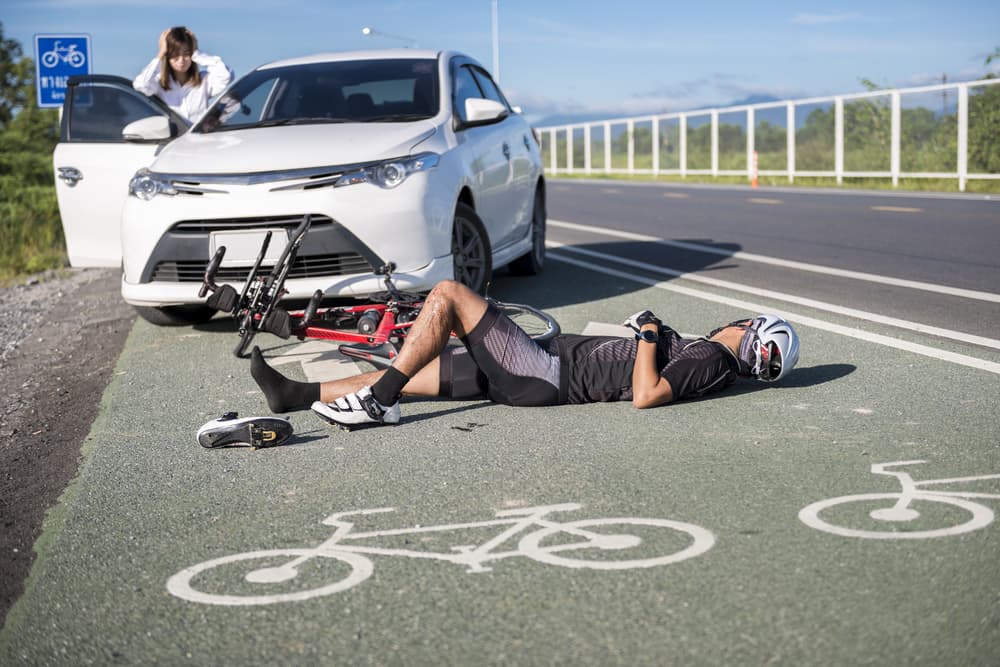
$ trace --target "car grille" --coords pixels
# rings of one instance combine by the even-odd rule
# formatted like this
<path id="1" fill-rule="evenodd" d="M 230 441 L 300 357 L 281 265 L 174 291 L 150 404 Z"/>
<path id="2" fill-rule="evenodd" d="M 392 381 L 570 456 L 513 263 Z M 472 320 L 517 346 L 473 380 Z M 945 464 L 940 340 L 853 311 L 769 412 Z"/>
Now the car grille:
<path id="1" fill-rule="evenodd" d="M 298 256 L 289 271 L 288 278 L 292 279 L 347 275 L 362 273 L 370 273 L 373 269 L 358 253 L 336 253 L 323 255 Z M 202 282 L 209 260 L 192 260 L 190 261 L 164 261 L 157 264 L 154 270 L 152 279 L 156 281 L 175 282 Z M 220 283 L 224 282 L 237 283 L 245 281 L 252 267 L 248 266 L 242 267 L 220 267 L 216 275 L 216 281 Z M 265 273 L 271 269 L 267 266 L 261 269 Z"/>
<path id="2" fill-rule="evenodd" d="M 302 221 L 302 216 L 268 216 L 264 217 L 197 220 L 189 220 L 181 221 L 173 225 L 171 231 L 183 233 L 209 233 L 215 231 L 249 230 L 265 228 L 283 228 L 290 231 L 296 228 Z M 313 214 L 310 229 L 316 230 L 333 224 L 332 218 L 326 216 Z"/>

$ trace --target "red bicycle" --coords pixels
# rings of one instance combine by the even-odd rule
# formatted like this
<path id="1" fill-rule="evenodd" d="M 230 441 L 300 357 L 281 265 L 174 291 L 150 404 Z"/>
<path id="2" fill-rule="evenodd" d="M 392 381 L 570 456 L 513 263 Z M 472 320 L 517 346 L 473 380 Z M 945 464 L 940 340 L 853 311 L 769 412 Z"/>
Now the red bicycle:
<path id="1" fill-rule="evenodd" d="M 277 305 L 287 293 L 284 283 L 311 222 L 311 215 L 306 215 L 290 237 L 281 254 L 268 273 L 263 274 L 262 265 L 271 240 L 271 231 L 267 235 L 240 294 L 229 284 L 217 285 L 214 279 L 227 249 L 223 246 L 218 248 L 206 270 L 199 297 L 204 297 L 211 292 L 206 304 L 220 311 L 231 313 L 238 323 L 239 341 L 234 349 L 236 357 L 244 358 L 256 333 L 263 331 L 285 339 L 292 337 L 322 339 L 341 342 L 338 350 L 346 356 L 365 361 L 379 368 L 390 366 L 404 343 L 407 332 L 423 307 L 423 297 L 419 294 L 397 290 L 392 280 L 394 265 L 390 262 L 375 269 L 374 273 L 382 277 L 386 290 L 369 295 L 358 304 L 323 306 L 324 293 L 317 289 L 303 310 L 288 310 Z M 527 305 L 502 302 L 487 296 L 488 300 L 537 340 L 547 340 L 561 333 L 558 322 L 545 312 Z"/>

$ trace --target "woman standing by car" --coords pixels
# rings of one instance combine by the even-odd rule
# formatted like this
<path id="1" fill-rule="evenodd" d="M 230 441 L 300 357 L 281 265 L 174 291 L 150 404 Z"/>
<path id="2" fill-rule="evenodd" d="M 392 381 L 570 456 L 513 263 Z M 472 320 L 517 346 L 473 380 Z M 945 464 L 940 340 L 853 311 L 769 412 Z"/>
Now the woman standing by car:
<path id="1" fill-rule="evenodd" d="M 147 95 L 158 97 L 172 109 L 189 121 L 197 119 L 208 106 L 209 100 L 222 92 L 233 79 L 233 72 L 220 58 L 199 51 L 196 36 L 185 27 L 173 27 L 160 34 L 158 54 L 133 81 L 134 88 Z"/>

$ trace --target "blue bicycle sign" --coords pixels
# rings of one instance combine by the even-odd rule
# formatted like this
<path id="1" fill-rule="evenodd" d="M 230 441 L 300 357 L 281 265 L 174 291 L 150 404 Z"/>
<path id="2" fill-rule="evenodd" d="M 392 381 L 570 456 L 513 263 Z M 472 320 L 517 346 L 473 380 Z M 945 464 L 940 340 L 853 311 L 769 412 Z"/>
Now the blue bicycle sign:
<path id="1" fill-rule="evenodd" d="M 37 98 L 39 107 L 57 107 L 63 104 L 69 76 L 91 74 L 90 37 L 85 34 L 35 35 Z"/>

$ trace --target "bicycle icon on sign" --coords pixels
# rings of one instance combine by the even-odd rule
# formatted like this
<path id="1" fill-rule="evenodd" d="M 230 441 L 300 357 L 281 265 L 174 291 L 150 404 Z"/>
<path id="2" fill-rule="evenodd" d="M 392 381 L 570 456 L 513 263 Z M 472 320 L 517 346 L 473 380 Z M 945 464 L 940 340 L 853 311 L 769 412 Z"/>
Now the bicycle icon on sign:
<path id="1" fill-rule="evenodd" d="M 888 468 L 927 463 L 923 459 L 875 464 L 871 466 L 871 473 L 896 477 L 903 489 L 897 493 L 875 493 L 844 496 L 816 502 L 799 511 L 799 520 L 813 528 L 841 536 L 871 539 L 922 539 L 951 536 L 980 529 L 993 522 L 995 515 L 991 508 L 968 499 L 973 498 L 1000 499 L 1000 494 L 958 491 L 942 491 L 923 488 L 935 485 L 948 485 L 1000 478 L 999 474 L 915 481 L 908 473 Z M 825 510 L 838 506 L 873 501 L 882 506 L 869 512 L 869 516 L 876 521 L 884 522 L 885 530 L 865 530 L 845 527 L 824 520 L 819 514 Z M 922 513 L 913 507 L 918 501 L 952 506 L 969 515 L 967 520 L 943 528 L 907 531 L 897 529 L 920 517 Z M 884 501 L 893 501 L 888 507 Z"/>
<path id="2" fill-rule="evenodd" d="M 53 68 L 61 61 L 67 63 L 72 67 L 79 68 L 85 64 L 86 60 L 85 54 L 77 50 L 78 44 L 71 44 L 65 47 L 61 45 L 61 41 L 57 40 L 53 43 L 52 49 L 42 54 L 41 59 L 41 63 L 47 68 Z"/>
<path id="3" fill-rule="evenodd" d="M 335 528 L 334 534 L 320 545 L 310 548 L 288 548 L 246 552 L 213 559 L 187 568 L 170 577 L 166 586 L 170 593 L 185 600 L 207 604 L 236 606 L 259 605 L 302 600 L 344 591 L 364 581 L 373 574 L 373 562 L 367 555 L 393 556 L 438 560 L 465 566 L 469 574 L 491 570 L 486 564 L 500 559 L 523 556 L 538 562 L 565 567 L 604 570 L 622 570 L 653 567 L 675 563 L 697 556 L 709 550 L 716 543 L 712 532 L 694 524 L 655 518 L 600 518 L 561 522 L 548 518 L 550 513 L 580 510 L 581 504 L 565 503 L 499 511 L 495 518 L 482 521 L 432 526 L 422 526 L 367 532 L 353 532 L 354 525 L 346 517 L 392 512 L 394 508 L 379 508 L 333 513 L 321 523 Z M 346 543 L 350 541 L 407 537 L 403 545 L 432 539 L 434 534 L 503 526 L 501 532 L 481 543 L 450 546 L 451 552 L 423 551 L 407 546 L 401 548 Z M 225 594 L 203 592 L 199 586 L 213 583 L 217 568 L 226 568 L 233 565 L 252 568 L 242 576 L 243 581 L 260 587 L 251 593 Z M 606 552 L 620 552 L 639 547 L 644 541 L 636 532 L 651 534 L 657 543 L 647 557 L 618 560 L 599 558 Z M 337 581 L 323 581 L 327 574 L 303 571 L 329 565 L 335 560 Z M 301 590 L 286 592 L 266 591 L 302 576 Z M 501 546 L 525 531 L 513 549 L 501 550 Z M 666 554 L 657 555 L 662 538 L 668 540 Z"/>

